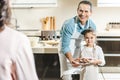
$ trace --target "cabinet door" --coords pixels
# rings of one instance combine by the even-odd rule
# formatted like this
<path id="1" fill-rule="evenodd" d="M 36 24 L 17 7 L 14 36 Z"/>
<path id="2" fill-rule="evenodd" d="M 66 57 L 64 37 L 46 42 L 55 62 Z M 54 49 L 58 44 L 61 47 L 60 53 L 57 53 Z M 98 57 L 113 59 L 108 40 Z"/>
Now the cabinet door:
<path id="1" fill-rule="evenodd" d="M 98 7 L 120 7 L 120 0 L 97 0 L 97 3 Z"/>
<path id="2" fill-rule="evenodd" d="M 57 0 L 11 0 L 11 7 L 53 7 L 57 6 Z"/>

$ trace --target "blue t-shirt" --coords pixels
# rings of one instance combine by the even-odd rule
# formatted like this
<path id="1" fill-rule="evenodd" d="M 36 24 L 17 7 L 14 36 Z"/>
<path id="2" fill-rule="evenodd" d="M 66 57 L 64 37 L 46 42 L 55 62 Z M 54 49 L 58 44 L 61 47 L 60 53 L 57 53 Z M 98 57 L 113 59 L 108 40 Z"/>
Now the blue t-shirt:
<path id="1" fill-rule="evenodd" d="M 81 33 L 82 31 L 89 28 L 90 27 L 95 30 L 96 30 L 96 26 L 92 20 L 90 19 L 88 19 L 84 27 L 84 29 L 82 26 L 79 20 L 76 20 L 76 16 L 68 20 L 66 20 L 62 26 L 60 33 L 61 35 L 61 50 L 64 54 L 71 51 L 69 47 L 70 43 L 70 40 L 75 28 L 75 24 L 77 23 L 77 27 L 78 25 L 77 30 L 77 31 Z"/>

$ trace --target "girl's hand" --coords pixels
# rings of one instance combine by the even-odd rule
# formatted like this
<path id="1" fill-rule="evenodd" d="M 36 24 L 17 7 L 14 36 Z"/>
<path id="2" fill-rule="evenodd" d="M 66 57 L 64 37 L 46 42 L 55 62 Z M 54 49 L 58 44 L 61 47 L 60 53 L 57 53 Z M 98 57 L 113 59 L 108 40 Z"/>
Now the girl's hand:
<path id="1" fill-rule="evenodd" d="M 94 65 L 98 65 L 99 61 L 100 60 L 94 59 L 89 62 L 90 63 Z"/>
<path id="2" fill-rule="evenodd" d="M 82 63 L 88 63 L 92 60 L 89 58 L 81 58 L 80 61 Z"/>

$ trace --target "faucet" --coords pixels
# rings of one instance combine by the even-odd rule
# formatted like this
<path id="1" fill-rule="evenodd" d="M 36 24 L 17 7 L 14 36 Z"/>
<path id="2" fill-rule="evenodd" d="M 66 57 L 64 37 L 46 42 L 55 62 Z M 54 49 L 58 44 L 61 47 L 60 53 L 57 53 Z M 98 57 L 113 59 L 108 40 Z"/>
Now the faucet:
<path id="1" fill-rule="evenodd" d="M 54 40 L 57 40 L 57 35 L 55 29 L 54 32 Z"/>
<path id="2" fill-rule="evenodd" d="M 15 20 L 15 29 L 17 30 L 19 28 L 17 19 L 15 18 L 10 18 L 14 20 Z"/>

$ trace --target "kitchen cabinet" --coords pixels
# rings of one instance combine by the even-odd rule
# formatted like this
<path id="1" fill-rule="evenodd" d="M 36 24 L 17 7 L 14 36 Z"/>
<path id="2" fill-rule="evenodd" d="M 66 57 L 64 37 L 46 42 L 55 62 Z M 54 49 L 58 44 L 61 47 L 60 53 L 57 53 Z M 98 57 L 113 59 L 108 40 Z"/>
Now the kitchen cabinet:
<path id="1" fill-rule="evenodd" d="M 11 0 L 11 7 L 16 8 L 20 8 L 31 7 L 29 8 L 36 7 L 56 7 L 57 5 L 57 0 Z"/>
<path id="2" fill-rule="evenodd" d="M 102 47 L 104 54 L 106 63 L 105 66 L 101 67 L 101 71 L 104 72 L 113 72 L 117 73 L 118 72 L 119 74 L 120 70 L 120 61 L 119 63 L 120 59 L 120 36 L 114 36 L 116 35 L 112 36 L 98 36 L 97 39 L 98 45 Z"/>
<path id="3" fill-rule="evenodd" d="M 120 0 L 97 0 L 97 6 L 100 7 L 120 7 Z"/>
<path id="4" fill-rule="evenodd" d="M 34 56 L 35 60 L 36 68 L 37 73 L 40 80 L 60 80 L 60 67 L 58 53 L 54 54 L 55 53 L 51 54 L 53 53 L 46 54 L 42 53 L 44 54 L 36 54 L 35 52 Z"/>
<path id="5" fill-rule="evenodd" d="M 93 5 L 93 6 L 102 7 L 120 7 L 120 0 L 91 0 L 91 1 Z"/>

